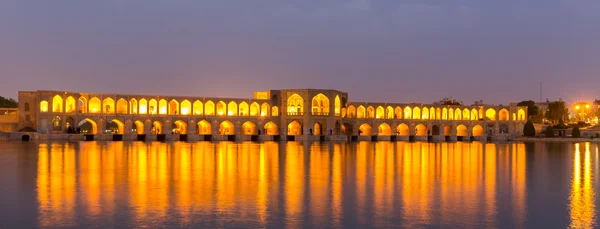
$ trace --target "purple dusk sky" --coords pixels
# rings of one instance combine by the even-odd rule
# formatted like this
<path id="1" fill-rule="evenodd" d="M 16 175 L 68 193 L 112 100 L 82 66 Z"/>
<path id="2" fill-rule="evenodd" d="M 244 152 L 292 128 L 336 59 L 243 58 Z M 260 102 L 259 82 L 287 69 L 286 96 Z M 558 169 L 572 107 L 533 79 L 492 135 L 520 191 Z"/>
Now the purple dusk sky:
<path id="1" fill-rule="evenodd" d="M 600 97 L 600 0 L 511 0 L 493 1 L 471 0 L 312 0 L 184 0 L 180 1 L 148 0 L 50 1 L 2 0 L 0 6 L 0 96 L 16 98 L 17 91 L 45 89 L 88 92 L 235 97 L 251 97 L 254 91 L 288 88 L 331 88 L 349 92 L 351 101 L 408 102 L 430 103 L 445 97 L 455 97 L 469 104 L 475 100 L 483 100 L 487 103 L 503 103 L 530 99 L 539 100 L 539 82 L 544 81 L 544 98 L 570 101 Z"/>

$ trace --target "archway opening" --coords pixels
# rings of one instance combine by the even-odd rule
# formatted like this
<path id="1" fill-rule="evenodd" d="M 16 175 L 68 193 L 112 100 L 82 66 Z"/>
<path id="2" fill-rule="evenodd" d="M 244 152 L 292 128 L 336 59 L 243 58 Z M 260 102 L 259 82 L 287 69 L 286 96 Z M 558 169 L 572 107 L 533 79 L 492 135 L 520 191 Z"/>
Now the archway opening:
<path id="1" fill-rule="evenodd" d="M 300 95 L 296 94 L 292 94 L 287 100 L 287 109 L 288 115 L 302 115 L 303 113 L 303 103 L 304 105 L 303 99 Z"/>
<path id="2" fill-rule="evenodd" d="M 80 131 L 80 133 L 89 134 L 97 134 L 97 123 L 92 120 L 87 118 L 83 120 L 78 124 L 78 127 Z"/>
<path id="3" fill-rule="evenodd" d="M 234 125 L 229 121 L 222 121 L 219 127 L 219 134 L 224 135 L 233 135 L 235 134 Z"/>
<path id="4" fill-rule="evenodd" d="M 110 120 L 112 121 L 106 123 L 106 126 L 105 133 L 112 134 L 124 134 L 124 123 L 121 121 L 117 119 Z"/>
<path id="5" fill-rule="evenodd" d="M 509 114 L 508 110 L 503 108 L 503 109 L 500 110 L 499 115 L 499 120 L 502 121 L 508 121 L 509 119 Z"/>
<path id="6" fill-rule="evenodd" d="M 359 135 L 362 136 L 371 136 L 372 134 L 372 128 L 369 124 L 365 123 L 359 127 Z"/>
<path id="7" fill-rule="evenodd" d="M 433 136 L 437 136 L 440 135 L 440 130 L 439 126 L 435 125 L 433 125 L 432 130 L 432 134 Z"/>
<path id="8" fill-rule="evenodd" d="M 446 125 L 445 127 L 444 125 L 444 136 L 451 136 L 451 130 L 452 130 L 451 126 Z"/>
<path id="9" fill-rule="evenodd" d="M 168 103 L 168 114 L 171 115 L 178 115 L 179 107 L 179 102 L 173 99 Z"/>
<path id="10" fill-rule="evenodd" d="M 190 114 L 192 111 L 192 106 L 191 102 L 187 100 L 183 100 L 181 103 L 181 108 L 180 108 L 182 116 L 183 115 L 190 115 Z"/>
<path id="11" fill-rule="evenodd" d="M 410 134 L 408 125 L 407 125 L 403 123 L 399 125 L 398 124 L 397 131 L 397 135 L 402 136 L 409 136 Z"/>
<path id="12" fill-rule="evenodd" d="M 76 107 L 75 100 L 72 96 L 69 96 L 65 101 L 65 111 L 69 113 L 74 112 L 76 111 Z"/>
<path id="13" fill-rule="evenodd" d="M 241 102 L 239 105 L 239 116 L 248 116 L 253 112 L 250 109 L 249 105 L 245 102 Z M 255 112 L 254 111 L 254 115 L 251 116 L 253 116 L 257 113 Z"/>
<path id="14" fill-rule="evenodd" d="M 132 129 L 132 133 L 140 134 L 144 134 L 144 124 L 143 122 L 138 120 L 139 121 L 135 121 Z"/>
<path id="15" fill-rule="evenodd" d="M 347 123 L 343 123 L 341 127 L 342 134 L 345 135 L 352 135 L 353 133 L 353 129 L 351 124 Z"/>
<path id="16" fill-rule="evenodd" d="M 386 123 L 382 123 L 378 128 L 378 135 L 383 136 L 390 136 L 391 134 L 391 127 Z"/>
<path id="17" fill-rule="evenodd" d="M 313 127 L 313 135 L 318 136 L 324 135 L 324 133 L 323 128 L 324 130 L 323 124 L 320 123 L 322 122 L 315 122 L 314 126 Z"/>
<path id="18" fill-rule="evenodd" d="M 272 122 L 268 122 L 264 127 L 266 136 L 267 135 L 279 135 L 279 131 L 277 126 L 276 124 Z"/>
<path id="19" fill-rule="evenodd" d="M 113 99 L 109 97 L 107 98 L 105 98 L 102 103 L 103 109 L 103 113 L 108 114 L 116 113 L 115 112 L 115 103 Z"/>
<path id="20" fill-rule="evenodd" d="M 205 120 L 203 120 L 197 123 L 198 127 L 197 130 L 198 134 L 203 135 L 208 135 L 212 134 L 212 131 L 210 123 Z"/>
<path id="21" fill-rule="evenodd" d="M 152 133 L 155 134 L 162 134 L 163 132 L 163 130 L 161 122 L 157 121 L 154 121 L 153 124 L 152 129 Z"/>
<path id="22" fill-rule="evenodd" d="M 83 97 L 80 97 L 78 100 L 77 104 L 78 108 L 78 112 L 81 113 L 86 113 L 88 112 L 87 107 L 87 99 Z"/>
<path id="23" fill-rule="evenodd" d="M 487 109 L 485 113 L 486 113 L 486 117 L 490 120 L 496 120 L 496 111 L 494 109 L 490 108 L 488 109 Z"/>
<path id="24" fill-rule="evenodd" d="M 252 123 L 254 122 L 246 121 L 242 126 L 242 134 L 245 135 L 257 135 L 257 129 L 256 124 Z"/>
<path id="25" fill-rule="evenodd" d="M 61 96 L 60 95 L 56 95 L 53 97 L 52 104 L 52 112 L 63 112 L 63 100 Z"/>
<path id="26" fill-rule="evenodd" d="M 457 129 L 457 136 L 467 136 L 468 134 L 467 128 L 466 126 L 461 124 L 462 125 L 458 125 L 456 131 Z"/>
<path id="27" fill-rule="evenodd" d="M 323 94 L 321 93 L 320 93 L 313 97 L 312 102 L 312 114 L 315 115 L 329 115 L 329 98 Z"/>
<path id="28" fill-rule="evenodd" d="M 287 136 L 288 135 L 302 135 L 302 124 L 296 120 L 293 121 L 288 124 Z"/>
<path id="29" fill-rule="evenodd" d="M 415 135 L 418 136 L 426 136 L 428 135 L 427 128 L 426 126 L 422 124 L 418 124 L 415 128 Z"/>
<path id="30" fill-rule="evenodd" d="M 118 114 L 127 114 L 128 112 L 127 113 L 128 108 L 128 104 L 126 100 L 122 98 L 118 100 L 117 99 L 116 112 Z"/>
<path id="31" fill-rule="evenodd" d="M 475 136 L 484 136 L 484 130 L 482 126 L 478 125 L 477 125 L 473 127 L 472 131 L 472 135 Z"/>
<path id="32" fill-rule="evenodd" d="M 187 134 L 187 123 L 183 121 L 179 120 L 178 120 L 173 123 L 174 124 L 174 128 L 170 131 L 174 134 Z"/>

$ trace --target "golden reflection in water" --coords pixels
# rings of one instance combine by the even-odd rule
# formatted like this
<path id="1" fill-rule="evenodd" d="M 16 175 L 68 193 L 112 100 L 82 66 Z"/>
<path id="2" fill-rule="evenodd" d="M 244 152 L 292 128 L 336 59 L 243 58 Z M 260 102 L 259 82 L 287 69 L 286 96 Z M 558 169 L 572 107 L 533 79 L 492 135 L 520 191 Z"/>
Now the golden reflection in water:
<path id="1" fill-rule="evenodd" d="M 307 181 L 309 184 L 309 192 L 311 205 L 310 213 L 314 216 L 312 220 L 316 225 L 324 225 L 328 223 L 326 217 L 326 212 L 329 205 L 329 198 L 328 194 L 330 179 L 329 181 L 330 167 L 329 154 L 327 145 L 322 145 L 316 142 L 311 145 L 310 155 L 309 180 Z"/>
<path id="2" fill-rule="evenodd" d="M 516 225 L 521 227 L 525 224 L 526 206 L 526 153 L 524 144 L 520 143 L 521 144 L 513 144 L 513 148 L 511 160 L 511 178 L 513 189 L 513 211 L 516 218 Z"/>
<path id="3" fill-rule="evenodd" d="M 75 165 L 75 151 L 72 144 L 63 144 L 40 144 L 38 154 L 38 176 L 37 180 L 39 208 L 40 213 L 39 220 L 40 226 L 48 227 L 55 226 L 73 226 L 74 216 L 76 182 Z M 47 151 L 50 146 L 50 152 Z"/>
<path id="4" fill-rule="evenodd" d="M 484 153 L 485 161 L 485 166 L 483 179 L 485 184 L 485 221 L 489 223 L 488 227 L 492 227 L 496 220 L 496 190 L 497 186 L 496 182 L 496 178 L 497 170 L 496 172 L 497 165 L 497 161 L 496 159 L 497 155 L 496 148 L 496 144 L 485 144 L 485 155 Z"/>
<path id="5" fill-rule="evenodd" d="M 285 170 L 285 200 L 286 226 L 289 228 L 298 228 L 299 224 L 302 220 L 302 215 L 304 203 L 304 184 L 304 167 L 305 169 L 304 160 L 304 148 L 303 143 L 295 142 L 289 142 L 286 147 Z"/>
<path id="6" fill-rule="evenodd" d="M 570 207 L 570 228 L 592 228 L 596 226 L 595 197 L 595 191 L 592 184 L 592 172 L 590 147 L 590 143 L 585 143 L 585 151 L 583 157 L 583 164 L 581 160 L 580 143 L 576 143 L 575 148 L 573 164 L 573 174 L 569 209 Z"/>

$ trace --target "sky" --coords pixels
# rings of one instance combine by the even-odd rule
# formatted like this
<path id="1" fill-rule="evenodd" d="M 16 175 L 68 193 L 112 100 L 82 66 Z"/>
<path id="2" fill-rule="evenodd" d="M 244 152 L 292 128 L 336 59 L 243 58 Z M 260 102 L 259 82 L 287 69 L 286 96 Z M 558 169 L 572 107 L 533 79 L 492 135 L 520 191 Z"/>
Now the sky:
<path id="1" fill-rule="evenodd" d="M 0 0 L 0 96 L 16 98 L 18 90 L 52 90 L 84 92 L 231 97 L 251 98 L 254 91 L 293 88 L 327 88 L 348 92 L 350 101 L 394 102 L 405 103 L 415 102 L 429 103 L 452 96 L 469 104 L 477 100 L 497 104 L 540 98 L 540 82 L 543 82 L 543 99 L 586 100 L 600 97 L 600 0 L 506 0 L 498 1 L 464 0 L 218 0 L 110 0 L 94 1 L 60 0 L 54 1 Z"/>

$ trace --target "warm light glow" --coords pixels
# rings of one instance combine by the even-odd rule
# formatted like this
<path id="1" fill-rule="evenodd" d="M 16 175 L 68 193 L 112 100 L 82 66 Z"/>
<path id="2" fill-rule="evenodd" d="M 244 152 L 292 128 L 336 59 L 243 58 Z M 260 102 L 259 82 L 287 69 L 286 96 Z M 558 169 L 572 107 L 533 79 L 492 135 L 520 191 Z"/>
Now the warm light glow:
<path id="1" fill-rule="evenodd" d="M 580 109 L 580 106 L 578 105 L 576 105 L 575 109 L 578 110 Z"/>
<path id="2" fill-rule="evenodd" d="M 40 104 L 40 111 L 43 112 L 48 112 L 48 102 L 44 100 L 45 101 L 41 101 Z"/>
<path id="3" fill-rule="evenodd" d="M 588 109 L 590 107 L 589 103 L 588 105 L 587 103 L 585 108 Z"/>

